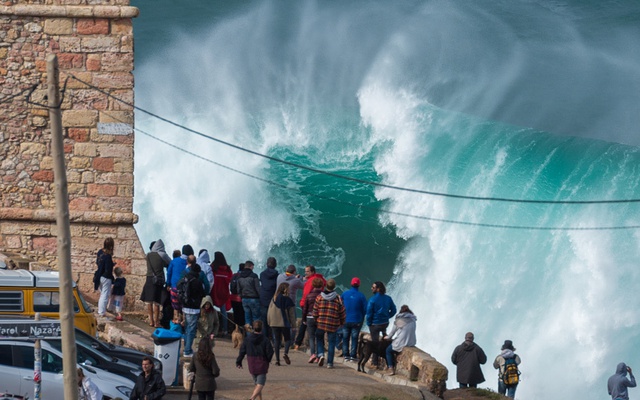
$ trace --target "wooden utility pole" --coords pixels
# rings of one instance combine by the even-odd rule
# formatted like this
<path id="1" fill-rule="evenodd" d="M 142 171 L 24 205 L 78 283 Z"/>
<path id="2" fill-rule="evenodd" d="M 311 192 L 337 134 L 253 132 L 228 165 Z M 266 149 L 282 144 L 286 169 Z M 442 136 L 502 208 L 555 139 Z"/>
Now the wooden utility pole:
<path id="1" fill-rule="evenodd" d="M 64 400 L 78 400 L 77 370 L 77 357 L 75 343 L 71 263 L 71 239 L 66 171 L 64 157 L 62 123 L 61 119 L 58 62 L 56 54 L 51 54 L 46 57 L 47 67 L 48 99 L 50 122 L 52 138 L 51 147 L 54 164 L 54 180 L 57 216 L 56 220 L 57 228 L 57 247 L 58 267 L 60 282 L 60 319 L 62 339 Z"/>

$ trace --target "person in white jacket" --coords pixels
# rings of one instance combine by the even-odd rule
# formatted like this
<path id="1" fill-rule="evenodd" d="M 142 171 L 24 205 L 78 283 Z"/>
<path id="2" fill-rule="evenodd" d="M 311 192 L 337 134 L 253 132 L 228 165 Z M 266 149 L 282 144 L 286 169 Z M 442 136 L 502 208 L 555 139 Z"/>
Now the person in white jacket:
<path id="1" fill-rule="evenodd" d="M 103 394 L 99 388 L 87 377 L 85 377 L 84 372 L 81 367 L 77 369 L 78 387 L 78 400 L 102 400 Z"/>
<path id="2" fill-rule="evenodd" d="M 396 316 L 393 327 L 389 334 L 384 338 L 393 341 L 386 351 L 387 371 L 391 371 L 391 375 L 395 375 L 396 368 L 395 357 L 407 346 L 416 346 L 416 317 L 407 305 L 402 305 L 399 312 Z"/>

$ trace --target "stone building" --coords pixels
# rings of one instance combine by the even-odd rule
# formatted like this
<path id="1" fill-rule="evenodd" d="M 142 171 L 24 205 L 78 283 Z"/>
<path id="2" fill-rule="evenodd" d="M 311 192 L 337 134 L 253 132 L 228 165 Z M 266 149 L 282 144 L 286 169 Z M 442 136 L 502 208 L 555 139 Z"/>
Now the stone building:
<path id="1" fill-rule="evenodd" d="M 91 296 L 91 280 L 95 265 L 95 255 L 106 237 L 115 237 L 115 260 L 128 277 L 128 308 L 132 307 L 140 292 L 146 270 L 145 254 L 133 225 L 138 221 L 133 211 L 133 153 L 134 149 L 133 78 L 134 59 L 132 19 L 138 15 L 138 9 L 129 5 L 129 0 L 8 0 L 0 3 L 0 252 L 10 255 L 20 266 L 35 269 L 57 269 L 55 192 L 48 110 L 46 105 L 46 55 L 57 53 L 60 69 L 60 87 L 66 87 L 61 104 L 72 238 L 72 269 L 74 278 L 79 277 L 79 286 Z M 118 101 L 106 93 L 124 101 Z"/>

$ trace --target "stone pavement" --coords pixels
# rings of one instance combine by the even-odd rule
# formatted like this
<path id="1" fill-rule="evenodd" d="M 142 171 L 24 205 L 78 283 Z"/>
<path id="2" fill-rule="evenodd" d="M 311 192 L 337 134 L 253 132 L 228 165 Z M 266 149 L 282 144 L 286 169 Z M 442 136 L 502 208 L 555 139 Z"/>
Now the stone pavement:
<path id="1" fill-rule="evenodd" d="M 343 363 L 341 358 L 336 358 L 334 370 L 307 363 L 309 357 L 306 353 L 291 350 L 289 354 L 292 364 L 287 366 L 281 358 L 282 367 L 274 365 L 275 357 L 270 367 L 263 393 L 264 399 L 294 400 L 301 399 L 317 400 L 332 399 L 360 400 L 366 396 L 375 396 L 384 397 L 390 400 L 436 400 L 439 399 L 424 389 L 420 390 L 417 384 L 401 376 L 388 376 L 377 371 L 371 371 L 367 374 L 356 372 L 356 363 Z M 237 369 L 234 364 L 239 350 L 232 348 L 231 339 L 216 339 L 215 355 L 222 372 L 217 382 L 216 400 L 247 399 L 251 395 L 254 385 L 247 368 L 246 357 L 243 363 L 244 369 Z M 154 330 L 139 318 L 132 315 L 125 315 L 125 321 L 117 322 L 111 318 L 98 318 L 98 329 L 103 340 L 148 352 L 152 354 L 154 345 L 151 336 Z M 187 391 L 182 387 L 170 389 L 170 399 L 187 398 Z"/>

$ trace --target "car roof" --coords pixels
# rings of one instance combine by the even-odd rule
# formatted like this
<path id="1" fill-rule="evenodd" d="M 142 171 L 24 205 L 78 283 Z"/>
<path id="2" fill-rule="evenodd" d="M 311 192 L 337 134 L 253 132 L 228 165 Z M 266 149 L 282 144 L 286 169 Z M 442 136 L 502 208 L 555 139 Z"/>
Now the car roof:
<path id="1" fill-rule="evenodd" d="M 0 269 L 0 287 L 28 287 L 51 288 L 59 288 L 60 286 L 59 271 L 31 271 L 22 269 L 12 270 L 6 270 Z M 75 287 L 77 283 L 73 282 L 73 286 Z"/>
<path id="2" fill-rule="evenodd" d="M 87 366 L 77 363 L 76 364 L 77 367 L 81 367 L 86 371 L 91 372 L 91 378 L 106 381 L 117 384 L 121 384 L 126 386 L 133 387 L 133 381 L 126 378 L 103 369 L 98 368 L 94 366 Z M 0 338 L 0 343 L 21 344 L 25 344 L 34 345 L 35 339 L 29 338 Z M 62 352 L 58 350 L 45 340 L 41 340 L 42 348 L 60 357 L 63 357 Z M 99 375 L 95 370 L 99 371 Z"/>

